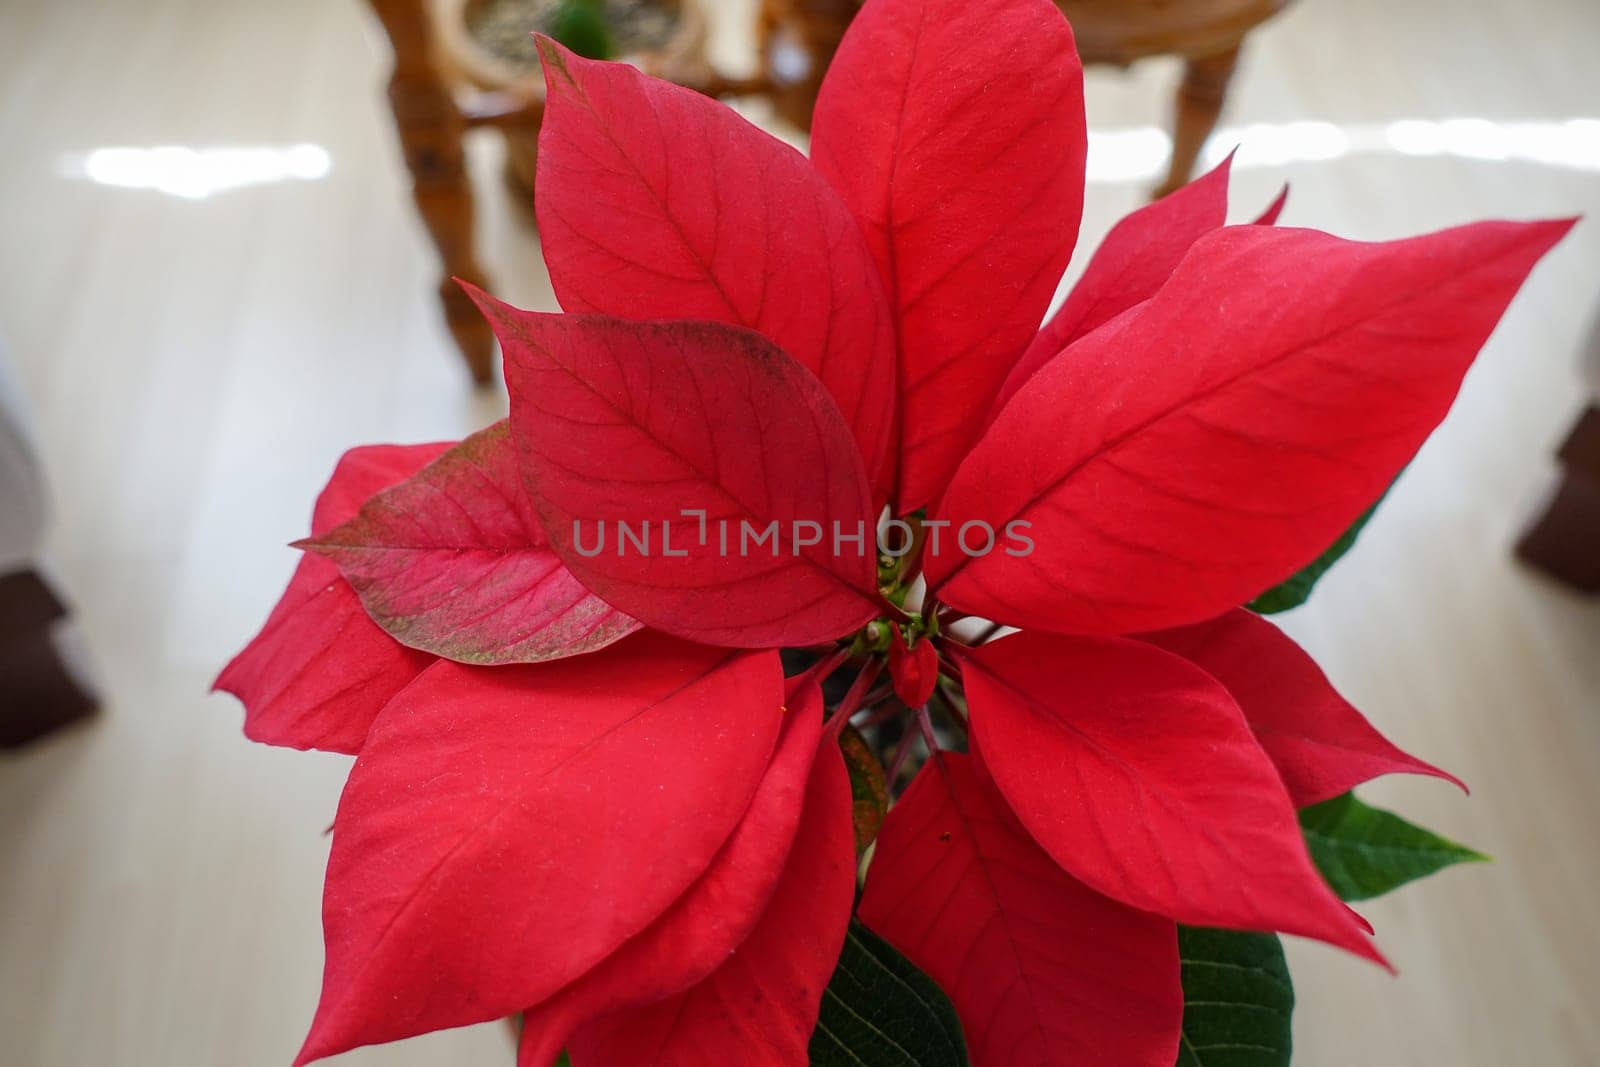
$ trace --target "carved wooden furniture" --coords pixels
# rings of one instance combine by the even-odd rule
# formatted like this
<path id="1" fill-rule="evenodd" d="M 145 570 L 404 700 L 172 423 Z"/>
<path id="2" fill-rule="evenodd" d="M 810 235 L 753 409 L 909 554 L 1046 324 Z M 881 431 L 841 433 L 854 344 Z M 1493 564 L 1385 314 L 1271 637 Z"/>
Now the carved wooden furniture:
<path id="1" fill-rule="evenodd" d="M 463 136 L 468 129 L 492 125 L 506 134 L 508 174 L 520 185 L 531 190 L 538 128 L 543 114 L 543 79 L 500 60 L 476 43 L 466 29 L 464 15 L 471 0 L 368 0 L 389 38 L 396 58 L 388 93 L 418 208 L 442 260 L 443 274 L 439 289 L 448 326 L 477 383 L 492 381 L 495 341 L 488 325 L 452 279 L 458 277 L 487 288 L 487 277 L 475 254 L 473 201 L 463 153 Z M 715 77 L 702 59 L 705 25 L 698 0 L 682 0 L 679 28 L 662 52 L 639 58 L 649 71 L 715 94 L 761 88 L 757 83 L 731 82 Z"/>
<path id="2" fill-rule="evenodd" d="M 1284 8 L 1290 0 L 1056 0 L 1072 24 L 1083 62 L 1125 66 L 1141 58 L 1173 54 L 1186 60 L 1185 74 L 1178 92 L 1172 157 L 1168 174 L 1156 191 L 1160 196 L 1189 181 L 1201 148 L 1217 123 L 1244 40 L 1251 30 Z M 761 50 L 778 110 L 789 120 L 807 129 L 823 73 L 859 3 L 854 0 L 762 0 Z"/>
<path id="3" fill-rule="evenodd" d="M 458 277 L 487 287 L 486 276 L 474 253 L 472 196 L 464 162 L 462 137 L 473 126 L 496 126 L 507 135 L 509 172 L 519 185 L 531 187 L 543 101 L 542 79 L 498 60 L 470 38 L 462 15 L 475 0 L 369 0 L 392 42 L 396 61 L 389 94 L 417 205 L 444 265 L 439 291 L 450 330 L 477 382 L 491 381 L 495 341 L 489 328 L 451 278 Z M 1256 26 L 1283 8 L 1290 0 L 1056 0 L 1072 22 L 1083 61 L 1123 65 L 1154 55 L 1178 55 L 1187 66 L 1178 94 L 1172 161 L 1158 196 L 1189 180 L 1200 150 L 1217 123 L 1244 38 Z M 714 73 L 704 59 L 705 20 L 698 0 L 682 0 L 681 28 L 666 47 L 639 59 L 646 70 L 713 95 L 767 94 L 783 117 L 808 130 L 818 87 L 861 0 L 762 0 L 758 25 L 761 71 L 755 79 L 731 80 Z"/>
<path id="4" fill-rule="evenodd" d="M 447 324 L 476 382 L 492 381 L 495 341 L 491 329 L 452 278 L 459 277 L 486 288 L 489 282 L 474 253 L 474 205 L 465 166 L 462 138 L 469 123 L 491 120 L 488 113 L 470 116 L 462 112 L 440 66 L 425 0 L 369 0 L 393 45 L 395 65 L 389 88 L 389 97 L 418 209 L 442 260 L 443 274 L 439 287 Z M 492 117 L 513 123 L 523 117 L 523 108 L 515 103 Z"/>
<path id="5" fill-rule="evenodd" d="M 769 91 L 776 110 L 785 119 L 803 130 L 809 131 L 817 95 L 826 69 L 854 15 L 861 7 L 861 0 L 762 0 L 758 23 L 758 44 L 762 68 L 770 86 Z"/>

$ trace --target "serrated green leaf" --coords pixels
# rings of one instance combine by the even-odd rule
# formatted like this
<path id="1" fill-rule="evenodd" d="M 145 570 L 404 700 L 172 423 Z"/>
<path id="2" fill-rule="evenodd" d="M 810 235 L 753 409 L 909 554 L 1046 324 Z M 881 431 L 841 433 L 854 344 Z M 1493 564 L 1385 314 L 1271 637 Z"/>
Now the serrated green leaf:
<path id="1" fill-rule="evenodd" d="M 1291 1021 L 1295 995 L 1280 941 L 1275 935 L 1196 928 L 1179 926 L 1179 943 L 1185 1004 L 1177 1067 L 1288 1067 L 1292 1050 Z"/>
<path id="2" fill-rule="evenodd" d="M 1389 812 L 1368 806 L 1349 793 L 1301 811 L 1300 820 L 1310 853 L 1320 872 L 1344 901 L 1368 900 L 1457 863 L 1485 861 L 1486 856 L 1414 825 Z"/>
<path id="3" fill-rule="evenodd" d="M 1245 606 L 1258 614 L 1269 615 L 1284 612 L 1305 603 L 1317 583 L 1354 545 L 1360 533 L 1375 513 L 1381 499 L 1361 515 L 1331 546 L 1312 562 L 1283 582 L 1261 594 Z"/>
<path id="4" fill-rule="evenodd" d="M 947 996 L 936 983 L 864 926 L 852 920 L 838 966 L 823 996 L 819 1020 L 809 1047 L 811 1067 L 967 1067 L 969 1062 L 959 1020 Z"/>

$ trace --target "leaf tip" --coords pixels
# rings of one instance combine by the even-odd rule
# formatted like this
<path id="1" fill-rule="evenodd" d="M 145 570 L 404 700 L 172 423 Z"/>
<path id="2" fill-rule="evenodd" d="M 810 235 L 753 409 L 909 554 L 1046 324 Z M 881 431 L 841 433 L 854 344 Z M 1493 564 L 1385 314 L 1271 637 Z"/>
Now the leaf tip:
<path id="1" fill-rule="evenodd" d="M 1252 225 L 1269 226 L 1276 225 L 1286 207 L 1290 193 L 1290 184 L 1286 182 L 1277 196 L 1268 206 L 1264 212 L 1253 221 Z"/>
<path id="2" fill-rule="evenodd" d="M 460 276 L 452 276 L 452 280 L 481 310 L 485 310 L 486 304 L 499 303 L 490 294 L 472 282 Z"/>
<path id="3" fill-rule="evenodd" d="M 547 91 L 554 89 L 558 75 L 568 85 L 576 85 L 569 66 L 569 60 L 573 58 L 573 53 L 553 37 L 543 32 L 532 33 L 543 68 Z"/>

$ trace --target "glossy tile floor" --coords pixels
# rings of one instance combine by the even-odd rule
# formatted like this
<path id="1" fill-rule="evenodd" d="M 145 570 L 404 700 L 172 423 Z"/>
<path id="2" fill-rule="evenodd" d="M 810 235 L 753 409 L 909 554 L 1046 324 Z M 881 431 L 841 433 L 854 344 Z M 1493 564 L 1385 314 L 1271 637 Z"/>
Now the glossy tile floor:
<path id="1" fill-rule="evenodd" d="M 4 0 L 0 16 L 0 320 L 32 400 L 58 504 L 50 557 L 73 598 L 110 706 L 99 725 L 0 763 L 0 1059 L 15 1067 L 281 1065 L 293 1058 L 319 989 L 319 882 L 345 759 L 255 748 L 238 735 L 239 708 L 205 692 L 215 669 L 259 624 L 288 574 L 312 497 L 339 451 L 357 442 L 457 437 L 497 417 L 504 401 L 471 391 L 434 313 L 434 261 L 406 197 L 381 93 L 387 59 L 361 3 L 302 0 L 250 4 L 195 0 Z M 1299 1065 L 1579 1066 L 1600 1060 L 1600 604 L 1572 597 L 1508 563 L 1507 546 L 1550 475 L 1548 453 L 1579 403 L 1575 351 L 1600 287 L 1600 225 L 1590 219 L 1541 267 L 1487 351 L 1445 428 L 1419 457 L 1348 562 L 1289 623 L 1351 697 L 1401 743 L 1457 771 L 1477 788 L 1470 801 L 1434 781 L 1380 783 L 1367 795 L 1496 855 L 1495 866 L 1455 870 L 1367 908 L 1400 979 L 1314 946 L 1294 945 Z M 1259 38 L 1236 87 L 1229 121 L 1245 129 L 1235 206 L 1242 218 L 1292 180 L 1288 220 L 1358 237 L 1394 237 L 1483 216 L 1548 216 L 1600 211 L 1600 104 L 1592 74 L 1600 10 L 1591 0 L 1306 0 Z M 1136 203 L 1157 165 L 1172 65 L 1091 75 L 1090 121 L 1100 131 L 1084 244 Z M 505 297 L 552 307 L 534 243 L 501 188 L 488 142 L 479 146 L 486 251 Z M 491 1026 L 358 1053 L 340 1062 L 393 1065 L 510 1063 L 504 1032 Z M 92 152 L 162 146 L 271 149 L 239 156 Z"/>

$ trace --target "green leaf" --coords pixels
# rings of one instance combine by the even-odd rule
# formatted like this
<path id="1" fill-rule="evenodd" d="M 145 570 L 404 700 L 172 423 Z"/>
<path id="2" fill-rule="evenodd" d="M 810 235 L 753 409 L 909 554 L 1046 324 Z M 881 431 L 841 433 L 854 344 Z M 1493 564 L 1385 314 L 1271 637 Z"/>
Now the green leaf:
<path id="1" fill-rule="evenodd" d="M 849 775 L 852 793 L 852 816 L 858 857 L 862 855 L 875 839 L 885 817 L 888 803 L 888 794 L 884 768 L 862 735 L 852 726 L 847 725 L 840 736 L 840 746 Z"/>
<path id="2" fill-rule="evenodd" d="M 887 943 L 853 919 L 838 966 L 823 996 L 819 1020 L 810 1044 L 810 1064 L 814 1067 L 966 1067 L 969 1062 L 960 1022 L 948 998 L 933 980 L 914 966 Z"/>
<path id="3" fill-rule="evenodd" d="M 1402 885 L 1458 863 L 1486 861 L 1486 856 L 1413 825 L 1389 812 L 1368 806 L 1349 793 L 1301 811 L 1300 820 L 1312 859 L 1342 900 L 1359 901 L 1382 895 Z"/>
<path id="4" fill-rule="evenodd" d="M 603 60 L 611 59 L 616 51 L 609 23 L 597 0 L 562 0 L 552 18 L 550 34 L 554 39 L 578 55 L 588 59 Z"/>
<path id="5" fill-rule="evenodd" d="M 1179 926 L 1179 943 L 1185 1004 L 1177 1067 L 1286 1067 L 1290 1062 L 1292 1048 L 1291 1017 L 1294 1006 L 1294 991 L 1279 939 L 1274 935 Z"/>
<path id="6" fill-rule="evenodd" d="M 1263 593 L 1246 605 L 1251 610 L 1263 615 L 1280 613 L 1304 604 L 1317 583 L 1354 545 L 1362 530 L 1375 513 L 1381 499 L 1364 513 L 1320 556 L 1291 577 Z"/>

